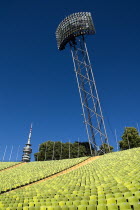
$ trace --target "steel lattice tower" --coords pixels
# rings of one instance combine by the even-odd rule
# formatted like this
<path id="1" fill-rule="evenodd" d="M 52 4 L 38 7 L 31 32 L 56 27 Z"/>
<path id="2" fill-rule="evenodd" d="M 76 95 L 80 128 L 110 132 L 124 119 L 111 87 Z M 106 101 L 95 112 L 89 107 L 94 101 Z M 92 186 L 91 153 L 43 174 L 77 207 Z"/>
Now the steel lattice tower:
<path id="1" fill-rule="evenodd" d="M 91 15 L 91 13 L 87 12 L 78 12 L 80 13 L 75 13 L 65 18 L 59 25 L 56 31 L 56 37 L 59 51 L 65 49 L 66 45 L 69 44 L 71 51 L 73 61 L 74 65 L 74 70 L 76 74 L 76 78 L 78 86 L 80 97 L 83 112 L 84 120 L 85 125 L 89 143 L 91 155 L 97 155 L 97 150 L 99 149 L 99 145 L 104 144 L 104 143 L 108 144 L 108 148 L 110 149 L 103 116 L 99 98 L 92 69 L 85 40 L 85 36 L 91 34 L 95 34 L 95 30 Z"/>

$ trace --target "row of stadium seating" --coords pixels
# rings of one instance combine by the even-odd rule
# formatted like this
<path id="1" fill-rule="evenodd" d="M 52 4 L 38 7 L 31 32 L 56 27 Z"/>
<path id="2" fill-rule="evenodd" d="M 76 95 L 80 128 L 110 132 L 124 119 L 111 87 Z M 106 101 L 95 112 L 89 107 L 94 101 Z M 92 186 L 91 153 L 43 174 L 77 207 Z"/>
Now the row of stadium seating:
<path id="1" fill-rule="evenodd" d="M 43 179 L 51 175 L 59 172 L 70 167 L 83 161 L 89 157 L 81 157 L 83 158 L 78 158 L 70 159 L 47 161 L 32 162 L 25 164 L 17 166 L 19 167 L 8 169 L 10 170 L 2 171 L 0 173 L 0 181 L 1 179 L 0 186 L 0 191 L 1 193 L 27 184 Z"/>
<path id="2" fill-rule="evenodd" d="M 19 162 L 0 162 L 0 172 L 2 170 L 13 166 L 19 164 Z"/>
<path id="3" fill-rule="evenodd" d="M 136 210 L 140 210 L 140 166 L 139 162 L 140 156 L 140 148 L 117 152 L 105 155 L 89 163 L 66 174 L 61 175 L 55 178 L 38 183 L 0 195 L 0 206 L 3 210 L 16 209 L 21 209 L 28 210 L 26 209 L 59 210 L 61 209 L 66 210 L 95 210 L 129 210 L 133 209 Z"/>

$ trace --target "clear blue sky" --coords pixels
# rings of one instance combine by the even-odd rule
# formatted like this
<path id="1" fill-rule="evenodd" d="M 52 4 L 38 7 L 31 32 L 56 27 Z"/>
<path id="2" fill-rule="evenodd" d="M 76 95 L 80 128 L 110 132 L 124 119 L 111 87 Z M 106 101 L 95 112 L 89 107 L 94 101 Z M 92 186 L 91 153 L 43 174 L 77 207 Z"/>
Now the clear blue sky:
<path id="1" fill-rule="evenodd" d="M 140 81 L 140 29 L 139 25 L 140 15 L 140 3 L 138 0 L 130 1 L 92 0 L 86 1 L 76 0 L 67 1 L 61 0 L 57 1 L 37 0 L 6 0 L 0 2 L 0 104 L 0 161 L 2 158 L 4 149 L 7 144 L 8 146 L 5 160 L 8 160 L 11 146 L 14 145 L 13 153 L 17 152 L 18 144 L 22 148 L 27 141 L 30 124 L 33 121 L 33 126 L 32 143 L 33 153 L 37 151 L 38 145 L 42 142 L 48 140 L 61 140 L 65 142 L 69 140 L 74 141 L 79 137 L 82 142 L 87 140 L 85 128 L 81 114 L 82 112 L 70 50 L 58 51 L 56 43 L 55 34 L 56 29 L 59 23 L 68 15 L 75 12 L 86 11 L 91 11 L 96 30 L 96 35 L 89 37 L 87 43 L 94 74 L 100 98 L 110 143 L 116 148 L 114 134 L 114 130 L 117 129 L 118 140 L 120 139 L 125 126 L 136 126 L 137 122 L 140 126 Z M 15 161 L 15 154 L 13 154 L 11 160 Z M 20 152 L 19 160 L 22 158 Z"/>

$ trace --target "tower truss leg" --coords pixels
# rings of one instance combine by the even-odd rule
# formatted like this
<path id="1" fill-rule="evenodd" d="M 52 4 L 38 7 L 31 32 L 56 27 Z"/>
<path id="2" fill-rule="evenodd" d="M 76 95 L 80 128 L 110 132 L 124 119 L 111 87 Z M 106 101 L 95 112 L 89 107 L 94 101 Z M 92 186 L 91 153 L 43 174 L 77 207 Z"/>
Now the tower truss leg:
<path id="1" fill-rule="evenodd" d="M 99 145 L 106 143 L 108 144 L 109 151 L 110 149 L 108 142 L 108 138 L 107 135 L 103 116 L 99 98 L 97 90 L 93 73 L 90 61 L 86 44 L 84 36 L 81 36 L 74 38 L 70 43 L 71 52 L 74 65 L 74 70 L 76 74 L 76 76 L 80 98 L 83 112 L 85 127 L 86 125 L 86 130 L 90 147 L 91 156 L 92 155 L 97 155 L 97 152 L 99 148 Z"/>

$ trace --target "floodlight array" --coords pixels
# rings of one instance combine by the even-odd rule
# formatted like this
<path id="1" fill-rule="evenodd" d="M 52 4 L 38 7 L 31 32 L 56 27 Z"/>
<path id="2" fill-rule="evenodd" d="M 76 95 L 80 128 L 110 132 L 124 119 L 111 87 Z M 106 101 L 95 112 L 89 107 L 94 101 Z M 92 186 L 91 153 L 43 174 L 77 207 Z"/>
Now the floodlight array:
<path id="1" fill-rule="evenodd" d="M 74 40 L 75 37 L 82 35 L 91 34 L 95 34 L 95 30 L 91 14 L 90 12 L 79 12 L 70 15 L 63 20 L 59 25 L 56 31 L 56 36 L 58 49 L 61 50 L 65 49 L 66 44 L 71 41 Z"/>

